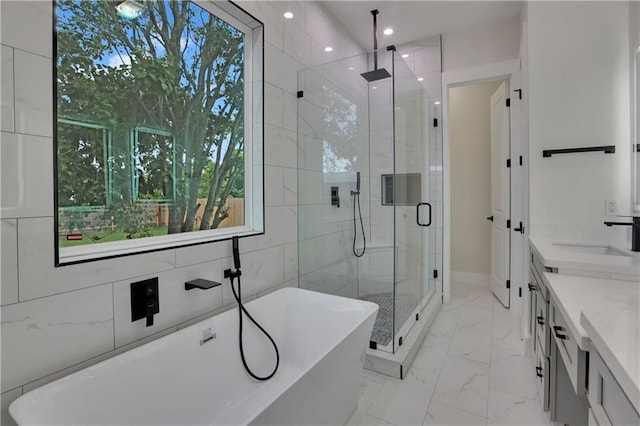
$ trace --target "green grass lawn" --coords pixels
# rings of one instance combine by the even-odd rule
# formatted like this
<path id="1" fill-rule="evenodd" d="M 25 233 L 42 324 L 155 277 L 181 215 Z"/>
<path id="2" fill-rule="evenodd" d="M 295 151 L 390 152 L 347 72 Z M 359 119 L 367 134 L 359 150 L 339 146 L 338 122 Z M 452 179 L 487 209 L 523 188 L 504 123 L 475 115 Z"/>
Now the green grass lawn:
<path id="1" fill-rule="evenodd" d="M 66 235 L 61 235 L 59 238 L 59 248 L 79 246 L 96 243 L 119 241 L 126 240 L 126 238 L 123 231 L 117 230 L 113 231 L 107 230 L 100 231 L 83 233 L 83 237 L 82 240 L 72 240 L 70 241 L 66 239 Z M 167 235 L 167 226 L 162 227 L 154 227 L 150 229 L 151 236 Z"/>

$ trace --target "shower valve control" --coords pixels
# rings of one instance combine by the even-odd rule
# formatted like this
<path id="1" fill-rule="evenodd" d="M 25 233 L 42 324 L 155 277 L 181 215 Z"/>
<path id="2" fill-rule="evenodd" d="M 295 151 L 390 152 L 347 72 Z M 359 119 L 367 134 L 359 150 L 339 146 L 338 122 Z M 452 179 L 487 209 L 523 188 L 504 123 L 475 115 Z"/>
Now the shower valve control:
<path id="1" fill-rule="evenodd" d="M 340 206 L 339 187 L 337 186 L 332 186 L 331 189 L 331 205 L 336 207 L 339 208 Z"/>

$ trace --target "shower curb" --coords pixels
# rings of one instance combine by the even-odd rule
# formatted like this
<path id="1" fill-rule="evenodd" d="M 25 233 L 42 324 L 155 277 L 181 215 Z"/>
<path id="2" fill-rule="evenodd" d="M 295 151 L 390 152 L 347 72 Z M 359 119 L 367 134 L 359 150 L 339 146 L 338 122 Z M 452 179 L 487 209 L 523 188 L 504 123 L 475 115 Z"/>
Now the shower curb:
<path id="1" fill-rule="evenodd" d="M 399 379 L 406 377 L 418 351 L 427 335 L 434 320 L 442 305 L 442 298 L 437 296 L 431 299 L 422 313 L 431 311 L 431 315 L 426 315 L 419 319 L 404 340 L 403 344 L 397 349 L 395 354 L 384 352 L 379 350 L 367 349 L 364 364 L 364 369 Z"/>

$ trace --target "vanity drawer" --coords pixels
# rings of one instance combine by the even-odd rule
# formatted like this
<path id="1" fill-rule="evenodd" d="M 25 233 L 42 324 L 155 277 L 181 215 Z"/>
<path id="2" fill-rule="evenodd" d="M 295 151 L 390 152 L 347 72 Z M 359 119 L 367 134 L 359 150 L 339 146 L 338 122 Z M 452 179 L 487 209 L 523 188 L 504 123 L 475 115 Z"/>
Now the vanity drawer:
<path id="1" fill-rule="evenodd" d="M 542 350 L 542 346 L 538 340 L 536 347 L 535 356 L 535 371 L 537 379 L 539 395 L 541 395 L 543 402 L 543 411 L 549 411 L 549 394 L 550 366 L 549 359 Z"/>
<path id="2" fill-rule="evenodd" d="M 540 289 L 536 293 L 536 313 L 535 317 L 536 325 L 536 334 L 542 347 L 542 352 L 545 356 L 549 354 L 550 334 L 548 320 L 548 303 L 544 298 Z"/>
<path id="3" fill-rule="evenodd" d="M 590 355 L 589 378 L 589 387 L 588 398 L 595 421 L 600 425 L 636 425 L 640 424 L 640 416 L 633 406 L 620 386 L 596 350 L 591 350 Z"/>
<path id="4" fill-rule="evenodd" d="M 533 249 L 531 255 L 531 263 L 535 269 L 539 276 L 541 276 L 545 272 L 557 272 L 557 268 L 552 268 L 544 266 L 544 265 L 541 259 L 533 253 Z"/>
<path id="5" fill-rule="evenodd" d="M 537 290 L 537 280 L 532 266 L 530 269 L 530 281 L 528 289 L 529 291 L 529 330 L 531 338 L 531 352 L 534 356 L 531 357 L 535 358 L 536 344 L 537 343 L 536 336 L 537 324 L 536 320 L 537 310 L 536 312 Z"/>
<path id="6" fill-rule="evenodd" d="M 587 387 L 587 353 L 579 348 L 575 336 L 573 336 L 564 318 L 553 302 L 550 305 L 549 318 L 550 334 L 556 343 L 572 384 L 573 388 L 577 395 L 585 395 Z"/>

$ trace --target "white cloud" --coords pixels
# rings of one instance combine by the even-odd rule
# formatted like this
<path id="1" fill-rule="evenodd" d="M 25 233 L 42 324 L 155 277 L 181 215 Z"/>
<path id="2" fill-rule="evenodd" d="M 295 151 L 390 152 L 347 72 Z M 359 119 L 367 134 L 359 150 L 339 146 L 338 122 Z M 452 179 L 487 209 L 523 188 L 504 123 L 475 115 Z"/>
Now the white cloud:
<path id="1" fill-rule="evenodd" d="M 128 55 L 119 55 L 117 53 L 107 59 L 106 61 L 106 65 L 110 67 L 118 67 L 123 65 L 130 66 L 131 64 L 131 57 Z"/>

